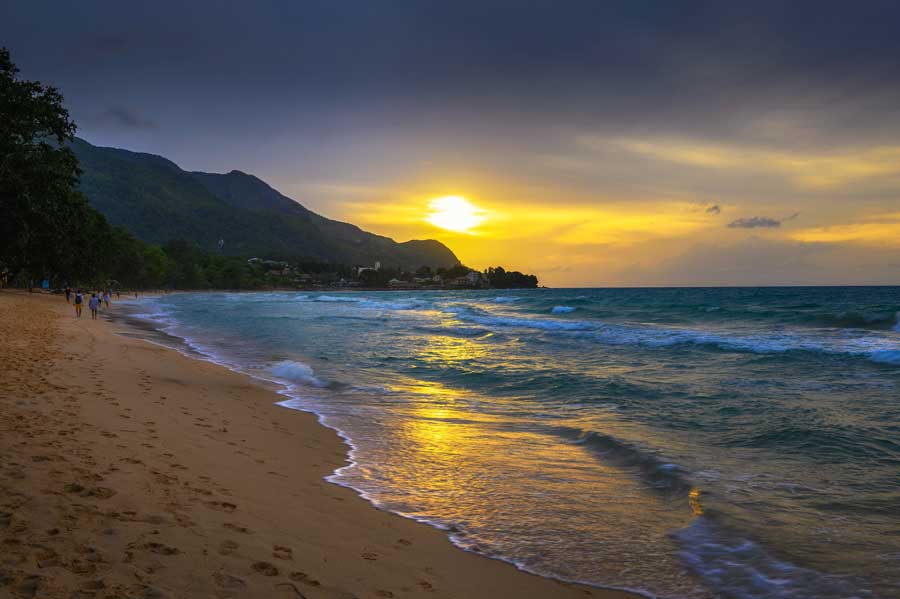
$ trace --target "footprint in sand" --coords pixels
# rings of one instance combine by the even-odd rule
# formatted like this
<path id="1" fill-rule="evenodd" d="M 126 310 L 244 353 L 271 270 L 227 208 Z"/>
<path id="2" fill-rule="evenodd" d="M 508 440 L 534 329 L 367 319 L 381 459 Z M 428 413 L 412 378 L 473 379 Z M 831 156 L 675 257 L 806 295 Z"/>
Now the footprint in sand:
<path id="1" fill-rule="evenodd" d="M 235 542 L 231 540 L 224 540 L 220 545 L 219 554 L 224 555 L 229 555 L 233 553 L 238 549 L 239 545 Z"/>
<path id="2" fill-rule="evenodd" d="M 69 561 L 64 567 L 75 574 L 82 575 L 92 575 L 96 572 L 96 568 L 95 564 L 87 560 L 80 559 L 76 558 Z"/>
<path id="3" fill-rule="evenodd" d="M 238 507 L 234 504 L 227 502 L 208 501 L 204 503 L 207 507 L 214 510 L 221 511 L 228 513 L 234 512 Z"/>
<path id="4" fill-rule="evenodd" d="M 156 554 L 163 555 L 176 555 L 181 552 L 178 548 L 169 546 L 158 542 L 150 542 L 142 545 L 141 548 Z"/>
<path id="5" fill-rule="evenodd" d="M 277 545 L 273 545 L 273 557 L 283 560 L 293 560 L 292 549 L 289 547 Z"/>
<path id="6" fill-rule="evenodd" d="M 271 563 L 262 561 L 258 561 L 253 564 L 252 567 L 253 570 L 265 576 L 277 576 L 279 572 L 278 568 Z"/>
<path id="7" fill-rule="evenodd" d="M 224 523 L 223 526 L 233 531 L 245 534 L 251 534 L 251 532 L 248 528 L 231 523 Z"/>
<path id="8" fill-rule="evenodd" d="M 321 584 L 318 580 L 310 578 L 306 573 L 298 571 L 289 573 L 289 578 L 294 581 L 302 583 L 313 587 L 317 587 Z"/>
<path id="9" fill-rule="evenodd" d="M 94 497 L 101 499 L 107 499 L 115 495 L 118 492 L 110 488 L 102 487 L 95 487 L 88 492 L 89 496 Z"/>
<path id="10" fill-rule="evenodd" d="M 378 559 L 378 554 L 374 552 L 368 551 L 361 553 L 362 558 L 370 561 L 374 561 Z"/>
<path id="11" fill-rule="evenodd" d="M 100 579 L 92 580 L 82 583 L 81 588 L 87 591 L 98 591 L 102 590 L 106 588 L 105 582 Z"/>
<path id="12" fill-rule="evenodd" d="M 217 572 L 212 576 L 217 585 L 223 588 L 230 589 L 242 588 L 246 586 L 246 582 L 242 579 L 233 575 L 223 572 Z"/>

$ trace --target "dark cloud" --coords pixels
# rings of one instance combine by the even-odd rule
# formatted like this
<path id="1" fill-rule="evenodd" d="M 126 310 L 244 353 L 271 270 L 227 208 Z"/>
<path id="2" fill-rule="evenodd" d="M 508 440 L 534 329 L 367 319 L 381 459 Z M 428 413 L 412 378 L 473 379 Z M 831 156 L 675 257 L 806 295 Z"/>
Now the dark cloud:
<path id="1" fill-rule="evenodd" d="M 157 129 L 158 126 L 156 122 L 143 116 L 134 109 L 120 106 L 108 108 L 93 119 L 94 123 L 104 126 L 111 126 L 132 129 Z"/>
<path id="2" fill-rule="evenodd" d="M 658 193 L 675 197 L 714 197 L 732 207 L 741 199 L 782 193 L 781 179 L 726 173 L 698 175 L 678 165 L 646 165 L 618 149 L 584 157 L 571 145 L 578 136 L 687 139 L 766 146 L 774 149 L 838 147 L 843 141 L 862 146 L 879 139 L 887 146 L 900 138 L 900 36 L 896 35 L 900 3 L 884 0 L 850 3 L 833 0 L 763 0 L 747 3 L 700 0 L 587 0 L 395 1 L 263 0 L 254 3 L 82 0 L 76 3 L 6 2 L 0 22 L 0 36 L 26 76 L 59 86 L 82 132 L 90 141 L 165 154 L 190 168 L 205 170 L 261 169 L 276 182 L 368 175 L 385 180 L 427 160 L 445 176 L 466 173 L 578 187 L 583 196 L 649 197 Z M 528 165 L 529 153 L 558 154 L 561 160 L 580 159 L 588 165 L 583 171 Z M 151 129 L 152 121 L 139 115 L 152 115 L 166 125 L 139 139 L 132 132 Z M 92 120 L 107 106 L 129 106 L 129 111 Z"/>
<path id="3" fill-rule="evenodd" d="M 781 226 L 781 221 L 766 217 L 752 217 L 750 218 L 740 218 L 730 222 L 727 226 L 730 228 L 776 228 Z"/>
<path id="4" fill-rule="evenodd" d="M 717 215 L 721 213 L 721 209 L 719 205 L 714 205 L 709 207 L 704 211 L 708 214 L 710 214 Z"/>
<path id="5" fill-rule="evenodd" d="M 900 81 L 900 40 L 895 31 L 900 4 L 877 0 L 850 5 L 836 0 L 740 3 L 687 0 L 677 3 L 641 0 L 555 2 L 504 0 L 440 3 L 400 0 L 391 3 L 307 1 L 271 1 L 223 6 L 215 1 L 132 3 L 86 0 L 71 6 L 50 6 L 43 3 L 13 3 L 8 27 L 0 26 L 0 33 L 14 48 L 36 53 L 34 60 L 50 59 L 56 76 L 91 77 L 91 72 L 62 74 L 59 48 L 74 47 L 110 57 L 103 68 L 134 85 L 174 87 L 187 94 L 204 90 L 259 102 L 275 85 L 285 104 L 366 98 L 366 103 L 400 100 L 502 110 L 566 113 L 569 119 L 613 118 L 618 125 L 673 122 L 673 116 L 698 130 L 731 126 L 726 122 L 759 102 L 783 108 L 809 104 L 823 87 L 872 99 L 874 88 L 861 85 Z"/>

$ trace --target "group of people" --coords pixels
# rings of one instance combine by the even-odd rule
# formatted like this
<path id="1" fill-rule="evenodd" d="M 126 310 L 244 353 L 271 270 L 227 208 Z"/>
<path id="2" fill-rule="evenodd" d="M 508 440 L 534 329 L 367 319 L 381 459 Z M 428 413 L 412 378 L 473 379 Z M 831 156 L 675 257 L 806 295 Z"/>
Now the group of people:
<path id="1" fill-rule="evenodd" d="M 108 309 L 113 291 L 111 290 L 93 292 L 87 304 L 91 312 L 91 316 L 92 320 L 97 320 L 100 308 L 104 304 Z M 84 294 L 81 289 L 77 289 L 74 293 L 74 304 L 76 317 L 81 317 L 84 304 L 85 303 Z M 72 303 L 73 290 L 69 287 L 65 287 L 65 295 L 67 303 Z"/>

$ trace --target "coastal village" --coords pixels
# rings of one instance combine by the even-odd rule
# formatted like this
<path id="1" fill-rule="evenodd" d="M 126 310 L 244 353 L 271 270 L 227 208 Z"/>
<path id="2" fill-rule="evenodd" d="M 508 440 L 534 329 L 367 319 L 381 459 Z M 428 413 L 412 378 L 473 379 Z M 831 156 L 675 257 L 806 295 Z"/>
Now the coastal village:
<path id="1" fill-rule="evenodd" d="M 303 265 L 254 257 L 247 260 L 248 266 L 264 271 L 267 281 L 273 286 L 309 289 L 354 288 L 383 288 L 400 290 L 421 289 L 479 289 L 502 288 L 537 288 L 537 278 L 533 275 L 527 275 L 514 271 L 507 271 L 501 267 L 491 268 L 481 272 L 459 264 L 449 269 L 439 268 L 435 270 L 425 266 L 413 271 L 400 268 L 385 268 L 379 260 L 368 266 L 355 266 L 351 267 L 320 265 Z"/>

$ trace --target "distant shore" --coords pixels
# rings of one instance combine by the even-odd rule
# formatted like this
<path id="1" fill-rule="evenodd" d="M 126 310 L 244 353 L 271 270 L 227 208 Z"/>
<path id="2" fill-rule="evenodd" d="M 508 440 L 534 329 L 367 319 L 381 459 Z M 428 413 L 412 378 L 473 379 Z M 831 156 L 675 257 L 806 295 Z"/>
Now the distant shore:
<path id="1" fill-rule="evenodd" d="M 346 462 L 346 447 L 334 432 L 320 425 L 313 415 L 279 407 L 280 396 L 240 375 L 141 340 L 137 329 L 120 336 L 123 324 L 74 318 L 73 309 L 58 295 L 0 291 L 0 332 L 3 336 L 0 384 L 0 451 L 5 457 L 0 484 L 0 525 L 7 539 L 0 562 L 0 596 L 7 592 L 45 598 L 94 597 L 473 597 L 632 597 L 626 593 L 567 584 L 521 572 L 508 564 L 456 549 L 441 531 L 373 508 L 350 490 L 324 482 L 323 477 Z"/>

